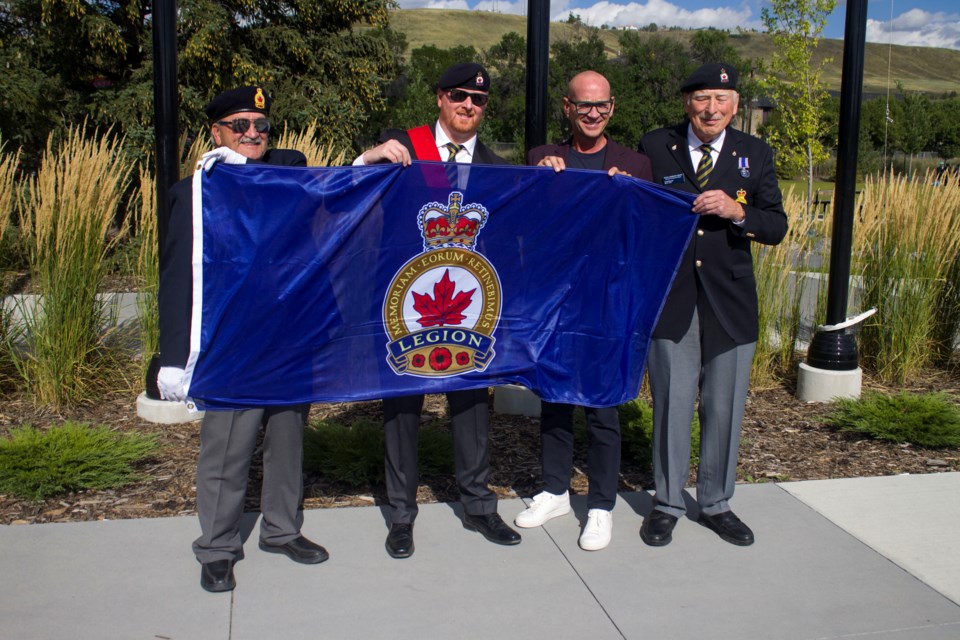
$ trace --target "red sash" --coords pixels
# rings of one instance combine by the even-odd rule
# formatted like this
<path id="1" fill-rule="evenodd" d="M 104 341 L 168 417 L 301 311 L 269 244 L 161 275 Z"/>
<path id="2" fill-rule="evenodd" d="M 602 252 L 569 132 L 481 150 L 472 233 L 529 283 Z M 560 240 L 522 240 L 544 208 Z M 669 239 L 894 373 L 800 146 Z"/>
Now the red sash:
<path id="1" fill-rule="evenodd" d="M 431 161 L 442 161 L 434 137 L 433 127 L 428 125 L 424 125 L 419 127 L 407 130 L 409 136 L 417 159 Z"/>

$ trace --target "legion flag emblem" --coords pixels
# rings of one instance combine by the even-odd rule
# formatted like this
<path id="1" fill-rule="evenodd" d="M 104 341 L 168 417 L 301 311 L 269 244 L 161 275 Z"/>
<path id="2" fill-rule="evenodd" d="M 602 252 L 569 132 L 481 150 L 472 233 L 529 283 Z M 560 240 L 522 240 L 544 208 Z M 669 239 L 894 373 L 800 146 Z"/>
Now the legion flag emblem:
<path id="1" fill-rule="evenodd" d="M 432 202 L 423 206 L 416 217 L 424 243 L 424 250 L 401 267 L 391 281 L 383 306 L 384 327 L 389 338 L 387 360 L 395 373 L 429 377 L 447 377 L 484 369 L 495 355 L 493 334 L 498 324 L 502 302 L 500 279 L 492 264 L 475 250 L 476 238 L 488 220 L 488 211 L 480 204 L 462 205 L 463 194 L 456 191 L 450 193 L 447 204 Z"/>

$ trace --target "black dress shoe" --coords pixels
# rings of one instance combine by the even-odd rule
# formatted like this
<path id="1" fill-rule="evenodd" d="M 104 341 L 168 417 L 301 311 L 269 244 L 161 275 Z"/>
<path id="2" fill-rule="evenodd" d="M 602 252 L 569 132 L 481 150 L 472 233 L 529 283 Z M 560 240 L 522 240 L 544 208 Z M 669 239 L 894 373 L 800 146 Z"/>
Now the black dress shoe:
<path id="1" fill-rule="evenodd" d="M 296 562 L 304 564 L 316 564 L 326 561 L 329 557 L 328 552 L 321 546 L 312 542 L 301 535 L 298 537 L 282 545 L 268 545 L 261 540 L 259 543 L 259 548 L 264 551 L 271 553 L 277 553 L 285 555 Z"/>
<path id="2" fill-rule="evenodd" d="M 664 546 L 670 543 L 672 539 L 672 531 L 676 525 L 678 518 L 663 511 L 655 509 L 644 521 L 640 530 L 640 537 L 647 545 L 654 546 Z"/>
<path id="3" fill-rule="evenodd" d="M 399 559 L 411 557 L 414 552 L 414 543 L 412 531 L 413 526 L 412 523 L 395 523 L 391 525 L 385 544 L 386 550 L 391 557 Z"/>
<path id="4" fill-rule="evenodd" d="M 717 533 L 722 539 L 732 544 L 740 546 L 748 546 L 754 543 L 754 535 L 750 528 L 745 524 L 731 511 L 727 511 L 712 516 L 701 513 L 698 522 Z"/>
<path id="5" fill-rule="evenodd" d="M 515 545 L 521 543 L 521 536 L 507 525 L 497 513 L 475 515 L 465 514 L 463 522 L 466 529 L 480 532 L 487 540 L 495 543 L 505 545 Z"/>
<path id="6" fill-rule="evenodd" d="M 233 572 L 233 560 L 224 559 L 201 564 L 201 578 L 200 583 L 202 588 L 210 592 L 222 592 L 234 590 L 236 584 Z"/>

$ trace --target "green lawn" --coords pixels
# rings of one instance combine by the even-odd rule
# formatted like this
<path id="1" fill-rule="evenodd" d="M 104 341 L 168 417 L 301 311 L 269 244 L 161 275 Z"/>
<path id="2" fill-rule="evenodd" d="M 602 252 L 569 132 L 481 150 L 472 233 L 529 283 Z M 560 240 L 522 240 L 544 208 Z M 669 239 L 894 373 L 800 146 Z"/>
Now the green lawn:
<path id="1" fill-rule="evenodd" d="M 780 187 L 785 197 L 791 192 L 795 192 L 798 196 L 805 194 L 807 187 L 807 182 L 804 180 L 779 180 Z M 814 181 L 813 185 L 814 193 L 818 190 L 833 190 L 835 186 L 834 182 L 818 181 Z M 858 190 L 863 186 L 858 184 Z"/>

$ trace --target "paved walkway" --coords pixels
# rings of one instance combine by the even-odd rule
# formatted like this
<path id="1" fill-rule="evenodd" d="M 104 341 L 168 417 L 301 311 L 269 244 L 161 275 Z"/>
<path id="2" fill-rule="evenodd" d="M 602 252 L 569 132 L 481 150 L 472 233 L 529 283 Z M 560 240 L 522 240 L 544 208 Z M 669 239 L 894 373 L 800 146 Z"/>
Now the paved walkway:
<path id="1" fill-rule="evenodd" d="M 408 560 L 393 560 L 384 552 L 385 518 L 378 506 L 307 511 L 304 532 L 331 550 L 329 562 L 308 567 L 256 549 L 255 516 L 245 520 L 247 558 L 236 566 L 237 588 L 233 593 L 208 594 L 198 586 L 199 568 L 189 549 L 199 529 L 195 517 L 0 527 L 0 639 L 103 640 L 437 639 L 756 640 L 853 638 L 871 640 L 958 640 L 960 631 L 960 473 L 739 486 L 733 505 L 758 536 L 755 546 L 733 547 L 690 519 L 679 522 L 671 545 L 655 549 L 642 544 L 637 530 L 652 505 L 648 493 L 623 493 L 615 509 L 613 542 L 606 551 L 588 553 L 576 547 L 586 508 L 583 496 L 574 498 L 574 513 L 524 533 L 522 545 L 502 548 L 461 527 L 459 505 L 423 505 L 416 524 L 416 554 Z M 519 499 L 501 502 L 500 513 L 509 521 L 525 507 Z"/>

